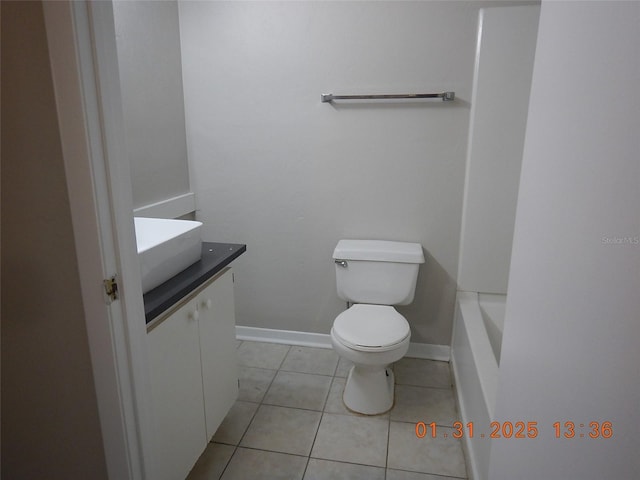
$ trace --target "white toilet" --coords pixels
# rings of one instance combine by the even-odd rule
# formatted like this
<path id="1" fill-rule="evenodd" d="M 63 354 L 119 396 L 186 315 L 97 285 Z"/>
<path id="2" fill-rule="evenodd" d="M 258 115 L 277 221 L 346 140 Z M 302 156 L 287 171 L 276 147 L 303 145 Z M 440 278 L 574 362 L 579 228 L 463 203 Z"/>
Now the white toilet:
<path id="1" fill-rule="evenodd" d="M 344 404 L 352 411 L 369 415 L 385 413 L 394 406 L 394 376 L 388 365 L 401 359 L 409 349 L 410 331 L 408 321 L 391 305 L 405 305 L 411 303 L 414 297 L 419 265 L 425 262 L 421 244 L 374 240 L 339 240 L 333 255 L 335 263 L 338 296 L 353 305 L 335 318 L 331 334 L 333 348 L 338 354 L 354 363 L 348 376 L 343 396 Z"/>

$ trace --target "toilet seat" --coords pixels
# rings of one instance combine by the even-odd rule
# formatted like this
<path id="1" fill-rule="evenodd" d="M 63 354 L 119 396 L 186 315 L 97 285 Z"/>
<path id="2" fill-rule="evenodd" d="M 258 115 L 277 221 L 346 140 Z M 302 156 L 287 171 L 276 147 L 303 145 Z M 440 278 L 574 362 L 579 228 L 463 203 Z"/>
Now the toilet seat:
<path id="1" fill-rule="evenodd" d="M 384 305 L 356 304 L 337 316 L 333 325 L 333 333 L 345 346 L 355 350 L 380 352 L 394 349 L 399 344 L 404 342 L 410 335 L 410 328 L 406 319 L 391 306 Z"/>

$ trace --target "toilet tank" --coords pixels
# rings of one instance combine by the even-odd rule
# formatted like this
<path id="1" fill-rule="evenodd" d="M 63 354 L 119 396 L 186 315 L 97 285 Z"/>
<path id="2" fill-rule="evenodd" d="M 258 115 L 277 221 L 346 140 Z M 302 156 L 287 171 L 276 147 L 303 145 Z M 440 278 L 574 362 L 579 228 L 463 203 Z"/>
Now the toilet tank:
<path id="1" fill-rule="evenodd" d="M 421 244 L 404 242 L 373 240 L 340 240 L 335 248 L 333 255 L 335 262 L 337 289 L 338 297 L 352 303 L 362 303 L 386 305 L 405 305 L 411 303 L 414 297 L 419 265 L 425 262 Z"/>

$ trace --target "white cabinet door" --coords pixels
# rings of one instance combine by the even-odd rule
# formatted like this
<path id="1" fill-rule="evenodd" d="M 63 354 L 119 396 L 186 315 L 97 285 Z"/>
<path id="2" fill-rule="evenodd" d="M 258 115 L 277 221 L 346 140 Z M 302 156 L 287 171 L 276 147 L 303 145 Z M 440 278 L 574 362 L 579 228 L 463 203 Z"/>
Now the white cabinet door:
<path id="1" fill-rule="evenodd" d="M 235 312 L 232 270 L 228 269 L 200 293 L 197 298 L 200 315 L 199 321 L 200 335 L 200 347 L 202 363 L 202 381 L 204 389 L 206 428 L 207 439 L 211 438 L 235 401 L 238 394 L 238 374 L 236 356 L 235 323 Z"/>
<path id="2" fill-rule="evenodd" d="M 150 370 L 152 396 L 156 433 L 156 479 L 162 480 L 184 479 L 206 446 L 207 442 L 205 426 L 198 323 L 196 298 L 188 302 L 148 333 Z"/>

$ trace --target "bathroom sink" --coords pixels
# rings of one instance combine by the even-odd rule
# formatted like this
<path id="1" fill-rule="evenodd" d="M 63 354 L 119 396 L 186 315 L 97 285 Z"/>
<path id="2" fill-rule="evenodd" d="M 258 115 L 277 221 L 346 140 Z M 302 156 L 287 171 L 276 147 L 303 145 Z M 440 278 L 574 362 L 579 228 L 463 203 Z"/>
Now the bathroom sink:
<path id="1" fill-rule="evenodd" d="M 143 294 L 144 294 L 168 280 L 197 261 L 201 259 L 201 233 L 202 223 L 196 221 L 134 217 L 138 256 L 141 270 Z"/>

